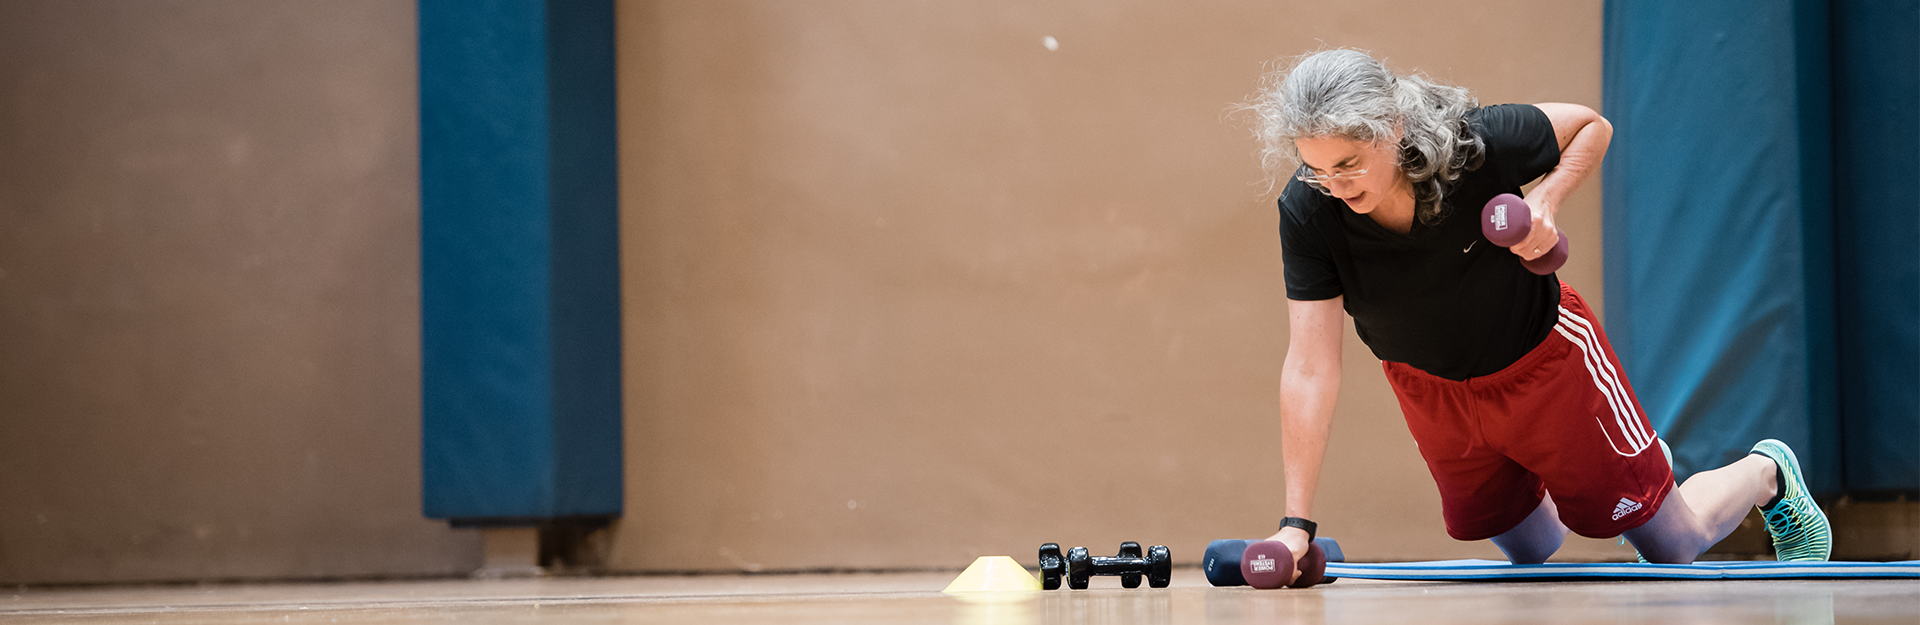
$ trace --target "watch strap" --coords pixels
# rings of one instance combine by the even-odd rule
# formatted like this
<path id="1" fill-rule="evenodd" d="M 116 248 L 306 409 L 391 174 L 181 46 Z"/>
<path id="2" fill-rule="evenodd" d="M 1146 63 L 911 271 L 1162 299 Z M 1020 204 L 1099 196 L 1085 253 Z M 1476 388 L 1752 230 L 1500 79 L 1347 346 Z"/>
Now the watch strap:
<path id="1" fill-rule="evenodd" d="M 1317 530 L 1317 523 L 1304 518 L 1294 517 L 1285 517 L 1281 522 L 1280 529 L 1284 529 L 1288 527 L 1292 527 L 1300 529 L 1306 532 L 1309 536 L 1310 543 L 1315 538 Z"/>

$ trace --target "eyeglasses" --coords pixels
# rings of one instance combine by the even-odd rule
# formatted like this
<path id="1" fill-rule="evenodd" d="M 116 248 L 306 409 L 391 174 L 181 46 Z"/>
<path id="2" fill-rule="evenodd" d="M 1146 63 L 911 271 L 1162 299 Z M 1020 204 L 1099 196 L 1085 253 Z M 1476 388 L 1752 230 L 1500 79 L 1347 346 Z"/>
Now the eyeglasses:
<path id="1" fill-rule="evenodd" d="M 1310 168 L 1303 166 L 1296 173 L 1295 178 L 1322 191 L 1326 191 L 1326 184 L 1334 180 L 1351 181 L 1367 174 L 1369 169 L 1361 169 L 1328 175 L 1315 175 Z"/>

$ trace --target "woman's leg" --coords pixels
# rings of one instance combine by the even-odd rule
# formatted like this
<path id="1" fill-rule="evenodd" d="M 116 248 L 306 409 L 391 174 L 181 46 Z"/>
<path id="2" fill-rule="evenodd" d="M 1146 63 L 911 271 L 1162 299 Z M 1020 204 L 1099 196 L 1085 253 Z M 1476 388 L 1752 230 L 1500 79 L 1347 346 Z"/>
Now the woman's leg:
<path id="1" fill-rule="evenodd" d="M 1648 562 L 1679 564 L 1689 563 L 1731 533 L 1746 516 L 1750 508 L 1765 504 L 1776 495 L 1776 462 L 1764 456 L 1750 454 L 1742 459 L 1719 469 L 1698 473 L 1674 490 L 1649 522 L 1624 533 Z"/>
<path id="2" fill-rule="evenodd" d="M 1568 530 L 1558 517 L 1558 512 L 1549 493 L 1526 519 L 1512 529 L 1491 539 L 1506 555 L 1513 564 L 1538 564 L 1544 562 L 1561 547 Z"/>

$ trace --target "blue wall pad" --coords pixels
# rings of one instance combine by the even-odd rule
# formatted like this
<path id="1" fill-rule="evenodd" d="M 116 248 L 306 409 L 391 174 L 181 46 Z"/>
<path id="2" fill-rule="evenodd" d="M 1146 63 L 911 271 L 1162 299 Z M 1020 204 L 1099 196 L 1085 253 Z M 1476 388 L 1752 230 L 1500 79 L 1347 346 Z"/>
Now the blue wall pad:
<path id="1" fill-rule="evenodd" d="M 1533 565 L 1516 565 L 1505 562 L 1485 560 L 1450 560 L 1443 561 L 1392 563 L 1328 563 L 1327 574 L 1345 578 L 1414 581 L 1489 581 L 1493 582 L 1548 581 L 1780 579 L 1920 579 L 1920 561 L 1888 562 L 1698 562 L 1686 565 L 1627 563 L 1552 563 Z"/>
<path id="2" fill-rule="evenodd" d="M 1678 477 L 1725 465 L 1764 437 L 1780 438 L 1797 450 L 1816 495 L 1879 498 L 1920 494 L 1920 300 L 1920 144 L 1920 0 L 1609 0 L 1605 6 L 1603 109 L 1616 128 L 1604 179 L 1606 322 L 1630 378 L 1659 382 L 1635 386 L 1655 426 L 1672 445 Z"/>
<path id="3" fill-rule="evenodd" d="M 1603 176 L 1606 324 L 1631 379 L 1635 388 L 1656 428 L 1671 444 L 1678 477 L 1715 468 L 1741 457 L 1758 439 L 1779 438 L 1796 449 L 1817 492 L 1838 486 L 1837 429 L 1834 419 L 1830 303 L 1830 236 L 1816 217 L 1826 216 L 1827 137 L 1824 120 L 1825 15 L 1788 0 L 1713 0 L 1675 3 L 1662 0 L 1611 0 L 1605 4 L 1603 110 L 1616 129 Z"/>
<path id="4" fill-rule="evenodd" d="M 1836 0 L 1833 4 L 1834 77 L 1835 279 L 1844 475 L 1847 492 L 1870 497 L 1920 493 L 1920 309 L 1920 176 L 1920 71 L 1920 0 Z"/>
<path id="5" fill-rule="evenodd" d="M 422 193 L 423 503 L 426 516 L 463 523 L 528 524 L 553 519 L 618 515 L 622 510 L 621 365 L 613 11 L 611 0 L 422 0 L 418 3 Z"/>

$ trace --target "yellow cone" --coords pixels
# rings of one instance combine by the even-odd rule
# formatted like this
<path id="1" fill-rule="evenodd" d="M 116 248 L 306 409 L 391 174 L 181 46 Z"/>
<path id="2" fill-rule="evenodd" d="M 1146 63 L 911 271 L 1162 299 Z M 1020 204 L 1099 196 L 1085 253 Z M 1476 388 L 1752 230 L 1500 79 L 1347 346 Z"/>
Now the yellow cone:
<path id="1" fill-rule="evenodd" d="M 942 591 L 948 593 L 1002 591 L 1041 591 L 1041 583 L 1012 558 L 1007 556 L 984 556 L 979 558 Z"/>

